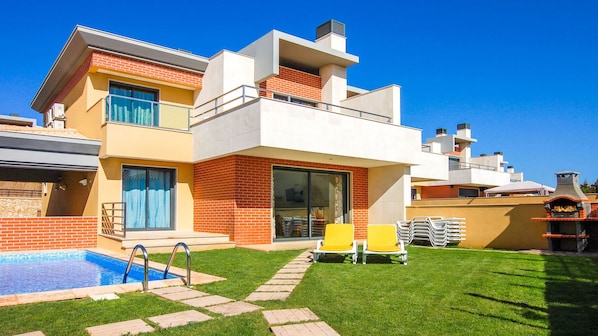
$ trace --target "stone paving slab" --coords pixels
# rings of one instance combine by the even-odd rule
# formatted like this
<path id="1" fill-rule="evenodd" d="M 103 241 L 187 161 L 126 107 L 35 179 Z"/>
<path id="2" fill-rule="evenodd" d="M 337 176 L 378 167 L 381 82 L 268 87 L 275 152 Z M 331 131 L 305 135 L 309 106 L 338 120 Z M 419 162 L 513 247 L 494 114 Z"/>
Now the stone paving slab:
<path id="1" fill-rule="evenodd" d="M 300 280 L 304 277 L 304 273 L 277 273 L 271 278 L 274 279 L 295 279 Z"/>
<path id="2" fill-rule="evenodd" d="M 91 336 L 118 336 L 128 334 L 135 335 L 144 332 L 152 332 L 155 330 L 141 319 L 132 320 L 108 324 L 86 328 L 87 333 Z"/>
<path id="3" fill-rule="evenodd" d="M 166 287 L 154 289 L 149 290 L 148 292 L 158 295 L 168 294 L 180 292 L 192 291 L 193 289 L 181 286 L 173 286 L 171 287 Z"/>
<path id="4" fill-rule="evenodd" d="M 296 285 L 262 285 L 255 290 L 255 292 L 291 292 L 295 289 Z"/>
<path id="5" fill-rule="evenodd" d="M 319 317 L 308 308 L 301 308 L 297 309 L 287 309 L 275 310 L 263 311 L 263 314 L 267 321 L 269 325 L 280 325 L 290 323 L 304 322 L 313 321 L 320 321 Z"/>
<path id="6" fill-rule="evenodd" d="M 185 311 L 174 313 L 151 317 L 147 318 L 151 321 L 157 324 L 162 328 L 167 328 L 181 326 L 186 325 L 192 322 L 201 322 L 206 321 L 212 319 L 212 317 L 194 310 Z"/>
<path id="7" fill-rule="evenodd" d="M 283 267 L 285 268 L 280 269 L 277 273 L 305 273 L 309 267 Z"/>
<path id="8" fill-rule="evenodd" d="M 300 284 L 301 280 L 285 279 L 271 279 L 264 284 L 269 285 L 296 285 Z"/>
<path id="9" fill-rule="evenodd" d="M 160 295 L 161 297 L 174 301 L 178 301 L 190 299 L 197 298 L 210 295 L 207 293 L 195 290 L 190 290 L 188 291 L 184 291 L 165 294 Z"/>
<path id="10" fill-rule="evenodd" d="M 238 301 L 235 302 L 218 305 L 206 307 L 204 308 L 208 311 L 226 316 L 233 316 L 262 309 L 264 308 L 250 303 Z"/>
<path id="11" fill-rule="evenodd" d="M 295 324 L 280 326 L 271 327 L 272 332 L 276 336 L 339 336 L 341 335 L 324 322 L 310 322 L 312 323 Z"/>
<path id="12" fill-rule="evenodd" d="M 13 336 L 45 336 L 45 334 L 43 332 L 39 331 L 33 331 L 35 332 L 31 332 L 15 335 Z"/>
<path id="13" fill-rule="evenodd" d="M 207 295 L 209 296 L 205 296 L 181 301 L 179 302 L 195 307 L 206 307 L 220 304 L 227 303 L 233 301 L 232 299 L 231 299 L 216 295 Z"/>
<path id="14" fill-rule="evenodd" d="M 285 300 L 290 296 L 290 292 L 253 292 L 244 300 L 247 301 L 259 301 L 280 300 Z"/>

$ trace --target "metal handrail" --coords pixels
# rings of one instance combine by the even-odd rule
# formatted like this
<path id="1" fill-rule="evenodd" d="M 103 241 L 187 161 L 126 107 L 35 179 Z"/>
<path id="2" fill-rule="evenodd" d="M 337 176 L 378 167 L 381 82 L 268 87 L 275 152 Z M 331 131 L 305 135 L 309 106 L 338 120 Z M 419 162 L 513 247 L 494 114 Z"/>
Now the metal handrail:
<path id="1" fill-rule="evenodd" d="M 499 171 L 498 167 L 479 164 L 467 162 L 456 162 L 453 164 L 449 165 L 449 170 L 471 169 L 479 169 L 491 171 Z"/>
<path id="2" fill-rule="evenodd" d="M 124 275 L 123 280 L 123 284 L 127 282 L 126 281 L 135 257 L 135 253 L 137 249 L 141 249 L 143 253 L 144 259 L 144 274 L 143 287 L 143 291 L 147 291 L 148 289 L 148 256 L 147 251 L 143 245 L 139 244 L 137 244 L 132 251 L 131 256 Z"/>
<path id="3" fill-rule="evenodd" d="M 386 119 L 388 123 L 392 122 L 392 118 L 387 116 L 377 114 L 356 109 L 344 106 L 337 105 L 320 101 L 316 101 L 304 98 L 305 97 L 296 96 L 285 93 L 247 85 L 241 85 L 193 108 L 194 111 L 213 104 L 214 106 L 204 111 L 197 114 L 191 115 L 191 118 L 196 118 L 201 117 L 209 113 L 217 114 L 226 111 L 223 107 L 240 99 L 242 104 L 258 98 L 270 98 L 269 93 L 273 98 L 275 94 L 286 99 L 274 99 L 292 104 L 293 99 L 304 101 L 308 101 L 317 105 L 322 106 L 325 108 L 312 107 L 331 112 L 331 110 L 336 108 L 340 110 L 344 110 L 357 113 L 360 118 L 364 118 L 364 114 L 370 116 L 377 118 Z M 240 90 L 239 96 L 234 96 L 225 101 L 223 98 L 229 94 Z M 247 94 L 248 89 L 252 89 L 248 92 L 259 92 L 255 95 Z M 221 98 L 222 100 L 219 105 L 218 102 Z"/>
<path id="4" fill-rule="evenodd" d="M 164 271 L 164 273 L 163 278 L 166 279 L 170 267 L 174 258 L 174 256 L 177 251 L 179 246 L 183 246 L 185 250 L 186 254 L 187 268 L 186 267 L 187 273 L 187 280 L 186 284 L 189 288 L 191 285 L 191 261 L 190 250 L 187 245 L 183 242 L 178 242 L 175 246 L 167 263 L 167 265 Z"/>

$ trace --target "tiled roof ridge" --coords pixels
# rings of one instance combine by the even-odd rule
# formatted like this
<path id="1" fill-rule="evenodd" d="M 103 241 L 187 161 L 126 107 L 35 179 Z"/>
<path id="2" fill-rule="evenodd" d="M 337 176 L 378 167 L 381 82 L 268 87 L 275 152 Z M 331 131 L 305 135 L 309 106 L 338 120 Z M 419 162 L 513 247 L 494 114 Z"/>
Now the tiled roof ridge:
<path id="1" fill-rule="evenodd" d="M 0 131 L 18 132 L 21 133 L 36 134 L 56 136 L 74 138 L 79 138 L 83 139 L 88 138 L 81 134 L 75 129 L 68 128 L 62 129 L 55 128 L 35 127 L 30 127 L 10 125 L 0 125 Z"/>

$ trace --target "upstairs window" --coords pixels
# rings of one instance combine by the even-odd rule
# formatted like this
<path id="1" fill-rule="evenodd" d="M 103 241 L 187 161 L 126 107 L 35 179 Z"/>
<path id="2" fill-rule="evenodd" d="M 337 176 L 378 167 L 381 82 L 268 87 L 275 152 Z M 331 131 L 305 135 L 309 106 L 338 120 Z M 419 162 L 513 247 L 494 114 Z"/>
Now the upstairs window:
<path id="1" fill-rule="evenodd" d="M 108 114 L 108 120 L 113 121 L 149 126 L 159 126 L 158 90 L 146 88 L 125 84 L 115 82 L 111 82 L 109 88 L 109 96 L 107 112 Z"/>

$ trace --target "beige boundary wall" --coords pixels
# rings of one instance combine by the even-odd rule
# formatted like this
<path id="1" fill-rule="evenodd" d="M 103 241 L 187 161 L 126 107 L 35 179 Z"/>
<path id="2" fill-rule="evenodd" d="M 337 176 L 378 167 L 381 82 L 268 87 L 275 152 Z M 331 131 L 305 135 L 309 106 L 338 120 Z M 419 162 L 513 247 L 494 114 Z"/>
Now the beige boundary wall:
<path id="1" fill-rule="evenodd" d="M 532 217 L 545 217 L 545 211 L 543 202 L 548 198 L 544 196 L 528 196 L 526 197 L 501 197 L 479 198 L 429 199 L 412 201 L 412 205 L 407 207 L 407 218 L 409 219 L 415 216 L 427 216 L 460 217 L 466 218 L 466 240 L 461 242 L 458 246 L 469 248 L 490 248 L 515 250 L 530 249 L 548 249 L 547 239 L 540 237 L 546 230 L 546 223 L 542 221 L 531 221 Z"/>

